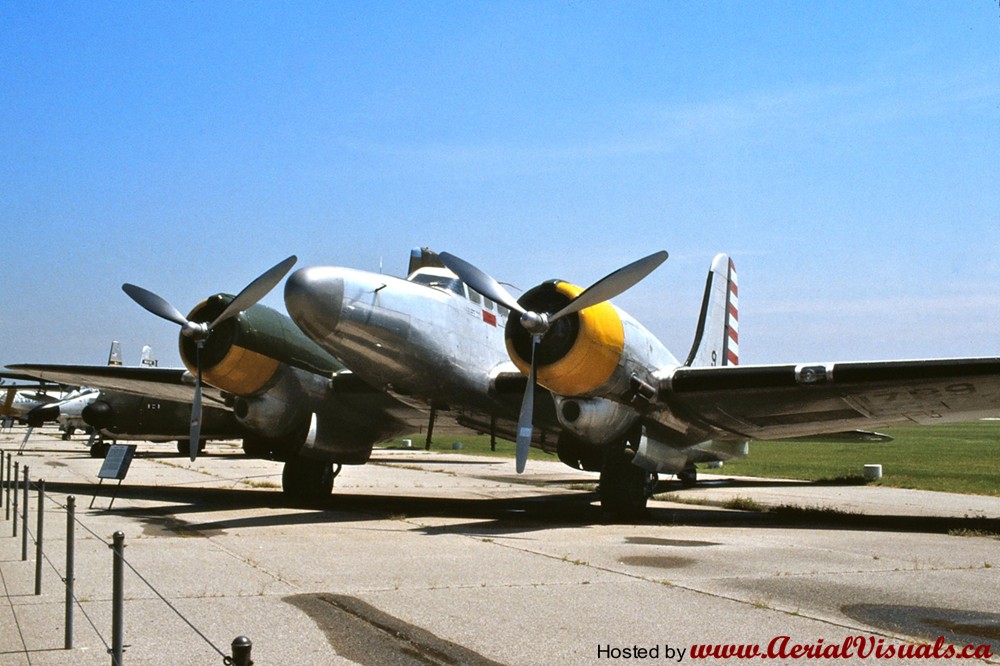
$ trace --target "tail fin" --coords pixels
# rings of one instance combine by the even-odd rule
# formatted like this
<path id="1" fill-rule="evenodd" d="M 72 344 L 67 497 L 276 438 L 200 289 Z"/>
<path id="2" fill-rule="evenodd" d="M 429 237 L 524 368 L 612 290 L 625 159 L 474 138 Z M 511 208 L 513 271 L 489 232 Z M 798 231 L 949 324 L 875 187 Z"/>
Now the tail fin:
<path id="1" fill-rule="evenodd" d="M 16 387 L 11 386 L 7 390 L 6 397 L 0 410 L 0 417 L 5 417 L 13 415 L 12 405 L 17 391 Z"/>
<path id="2" fill-rule="evenodd" d="M 119 341 L 115 340 L 112 341 L 107 364 L 110 366 L 123 366 L 123 361 L 121 353 L 121 346 Z"/>
<path id="3" fill-rule="evenodd" d="M 727 365 L 737 365 L 739 360 L 738 327 L 738 294 L 737 277 L 734 264 L 727 254 L 719 253 L 714 259 L 708 275 L 703 303 L 694 342 L 685 365 L 694 367 Z"/>
<path id="4" fill-rule="evenodd" d="M 152 348 L 148 345 L 142 346 L 140 366 L 145 367 L 154 367 L 158 366 L 158 362 L 153 355 Z"/>

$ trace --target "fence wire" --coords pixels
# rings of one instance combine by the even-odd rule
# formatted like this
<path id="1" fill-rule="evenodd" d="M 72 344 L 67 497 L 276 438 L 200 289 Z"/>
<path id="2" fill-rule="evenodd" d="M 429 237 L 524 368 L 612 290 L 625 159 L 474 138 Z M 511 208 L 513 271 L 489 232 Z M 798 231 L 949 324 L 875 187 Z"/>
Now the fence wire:
<path id="1" fill-rule="evenodd" d="M 121 560 L 135 575 L 151 591 L 226 662 L 231 657 L 220 649 L 148 580 L 121 554 Z M 102 634 L 77 597 L 74 592 L 72 595 L 74 603 L 83 615 L 108 652 L 114 658 L 113 651 L 109 643 Z M 30 666 L 31 661 L 20 625 L 6 589 L 6 582 L 0 570 L 0 580 L 3 584 L 5 594 L 8 599 L 26 657 Z M 75 524 L 80 526 L 86 532 L 110 548 L 114 545 L 89 527 L 74 513 L 73 519 Z M 62 574 L 43 549 L 42 554 L 44 559 L 64 584 L 68 583 L 66 575 Z M 69 516 L 68 507 L 57 500 L 48 492 L 44 492 L 43 498 L 60 508 Z M 40 487 L 29 479 L 28 484 L 29 492 L 33 487 L 36 491 Z M 37 546 L 35 536 L 28 527 L 26 533 Z M 15 485 L 20 486 L 23 481 L 14 481 Z M 45 510 L 40 505 L 37 510 Z M 14 520 L 19 519 L 15 512 Z"/>

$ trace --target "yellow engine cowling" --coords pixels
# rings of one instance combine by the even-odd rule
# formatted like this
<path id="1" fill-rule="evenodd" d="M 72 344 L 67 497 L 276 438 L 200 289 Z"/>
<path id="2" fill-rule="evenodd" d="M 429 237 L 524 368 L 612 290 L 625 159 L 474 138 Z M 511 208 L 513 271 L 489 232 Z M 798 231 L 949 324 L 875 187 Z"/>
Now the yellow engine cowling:
<path id="1" fill-rule="evenodd" d="M 610 303 L 604 302 L 557 320 L 539 344 L 536 351 L 538 384 L 557 394 L 567 396 L 592 395 L 609 383 L 620 364 L 625 348 L 625 329 L 619 313 Z M 581 287 L 560 281 L 551 281 L 538 286 L 525 293 L 518 302 L 528 310 L 555 312 L 583 291 Z M 506 345 L 509 356 L 521 371 L 528 375 L 530 368 L 531 346 L 530 336 L 515 315 L 508 319 L 506 331 Z"/>
<path id="2" fill-rule="evenodd" d="M 214 328 L 201 351 L 203 381 L 233 395 L 253 395 L 265 387 L 275 376 L 281 364 L 279 360 L 248 348 L 243 342 L 254 334 L 253 328 L 244 320 L 246 316 L 242 314 L 222 322 Z M 205 300 L 194 308 L 188 317 L 191 321 L 210 321 L 224 310 L 231 297 L 218 295 Z M 181 334 L 179 342 L 181 359 L 187 369 L 193 374 L 197 371 L 195 363 L 195 342 Z"/>

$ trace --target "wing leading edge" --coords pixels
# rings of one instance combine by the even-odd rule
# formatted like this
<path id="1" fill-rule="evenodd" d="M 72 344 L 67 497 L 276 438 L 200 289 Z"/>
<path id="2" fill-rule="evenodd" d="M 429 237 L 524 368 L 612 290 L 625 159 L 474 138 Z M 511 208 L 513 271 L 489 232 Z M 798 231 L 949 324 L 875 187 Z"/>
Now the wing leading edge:
<path id="1" fill-rule="evenodd" d="M 186 369 L 143 367 L 35 364 L 19 364 L 6 367 L 38 379 L 76 386 L 86 386 L 181 402 L 192 402 L 194 395 L 194 379 Z M 228 410 L 221 391 L 205 386 L 204 397 L 205 404 Z"/>
<path id="2" fill-rule="evenodd" d="M 783 439 L 881 426 L 954 422 L 1000 415 L 1000 358 L 953 359 L 759 366 L 679 367 L 661 374 L 657 401 L 677 418 L 694 423 L 715 433 L 717 438 L 764 439 Z"/>

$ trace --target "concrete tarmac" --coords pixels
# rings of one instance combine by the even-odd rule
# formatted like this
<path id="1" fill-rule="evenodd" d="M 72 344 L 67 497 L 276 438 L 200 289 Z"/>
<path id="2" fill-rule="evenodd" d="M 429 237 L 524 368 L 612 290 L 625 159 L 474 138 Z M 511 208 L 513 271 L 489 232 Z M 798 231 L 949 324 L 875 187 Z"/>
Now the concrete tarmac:
<path id="1" fill-rule="evenodd" d="M 175 454 L 173 444 L 141 444 L 124 483 L 96 485 L 102 461 L 90 458 L 82 438 L 63 442 L 50 430 L 34 435 L 17 461 L 30 467 L 30 481 L 46 480 L 42 593 L 34 595 L 37 491 L 29 490 L 29 556 L 22 562 L 21 526 L 15 539 L 4 493 L 0 519 L 0 665 L 111 664 L 112 533 L 125 533 L 125 664 L 219 664 L 237 635 L 251 638 L 254 664 L 509 664 L 740 663 L 739 657 L 695 659 L 697 645 L 744 645 L 777 652 L 752 661 L 769 664 L 1000 663 L 1000 658 L 943 658 L 949 645 L 1000 655 L 1000 498 L 713 476 L 696 490 L 665 482 L 643 521 L 613 522 L 598 507 L 595 475 L 576 472 L 555 461 L 529 461 L 527 474 L 516 476 L 511 460 L 418 451 L 376 450 L 370 465 L 343 468 L 331 498 L 320 506 L 296 506 L 281 497 L 279 463 L 245 459 L 236 444 L 213 443 L 194 464 Z M 66 496 L 77 497 L 74 648 L 64 650 Z M 0 434 L 0 448 L 16 452 L 25 430 Z"/>

